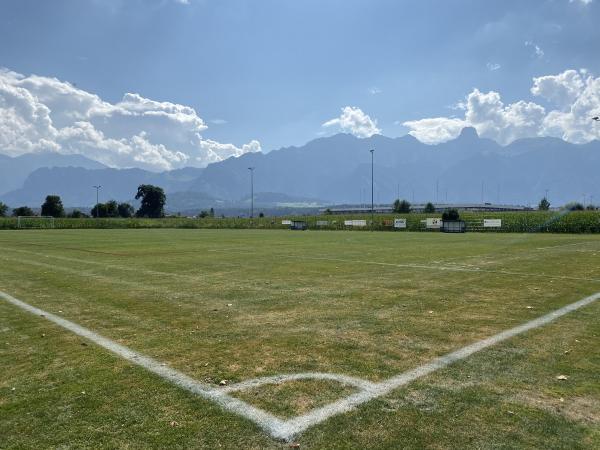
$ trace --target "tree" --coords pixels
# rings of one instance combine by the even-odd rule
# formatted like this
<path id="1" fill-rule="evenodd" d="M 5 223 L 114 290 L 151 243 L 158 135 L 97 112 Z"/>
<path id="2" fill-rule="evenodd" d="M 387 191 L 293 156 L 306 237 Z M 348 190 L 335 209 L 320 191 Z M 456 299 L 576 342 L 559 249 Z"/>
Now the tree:
<path id="1" fill-rule="evenodd" d="M 264 218 L 264 216 L 265 216 L 263 212 L 260 212 L 259 214 L 259 218 Z"/>
<path id="2" fill-rule="evenodd" d="M 63 217 L 65 216 L 65 212 L 60 196 L 56 195 L 48 195 L 45 201 L 41 207 L 41 216 Z"/>
<path id="3" fill-rule="evenodd" d="M 106 206 L 106 204 L 102 203 L 98 203 L 92 208 L 91 213 L 92 217 L 98 218 L 101 217 L 107 217 Z"/>
<path id="4" fill-rule="evenodd" d="M 442 220 L 445 221 L 456 221 L 460 219 L 458 210 L 454 209 L 447 209 L 443 212 L 442 216 Z"/>
<path id="5" fill-rule="evenodd" d="M 593 211 L 597 209 L 597 207 L 591 204 L 590 204 L 585 208 L 588 210 L 589 210 Z"/>
<path id="6" fill-rule="evenodd" d="M 0 202 L 0 217 L 4 217 L 7 215 L 9 207 L 5 204 L 2 202 Z"/>
<path id="7" fill-rule="evenodd" d="M 548 201 L 546 197 L 542 198 L 538 205 L 538 210 L 545 211 L 549 210 L 550 206 L 550 202 Z"/>
<path id="8" fill-rule="evenodd" d="M 198 217 L 201 218 L 205 218 L 209 216 L 209 212 L 205 210 L 203 210 L 199 213 Z"/>
<path id="9" fill-rule="evenodd" d="M 111 200 L 105 203 L 106 218 L 107 217 L 111 217 L 116 218 L 114 217 L 119 217 L 118 205 L 116 201 L 112 200 Z"/>
<path id="10" fill-rule="evenodd" d="M 435 212 L 435 208 L 433 204 L 430 202 L 428 202 L 425 207 L 424 210 L 425 213 L 433 213 Z"/>
<path id="11" fill-rule="evenodd" d="M 209 216 L 213 218 L 214 218 L 215 214 L 214 208 L 212 207 L 211 207 L 209 212 Z"/>
<path id="12" fill-rule="evenodd" d="M 23 206 L 13 209 L 12 215 L 15 217 L 20 216 L 33 216 L 35 215 L 34 211 L 30 208 L 26 206 Z"/>
<path id="13" fill-rule="evenodd" d="M 135 198 L 136 200 L 141 199 L 140 206 L 135 216 L 142 217 L 157 218 L 164 217 L 164 206 L 166 202 L 166 197 L 162 188 L 151 185 L 139 185 Z"/>
<path id="14" fill-rule="evenodd" d="M 573 202 L 565 205 L 565 209 L 569 210 L 570 211 L 582 211 L 585 209 L 583 205 L 582 204 L 577 202 Z"/>
<path id="15" fill-rule="evenodd" d="M 393 205 L 393 211 L 396 213 L 410 213 L 411 208 L 411 204 L 406 200 L 402 200 L 396 199 Z"/>
<path id="16" fill-rule="evenodd" d="M 128 203 L 123 202 L 125 203 L 120 203 L 118 206 L 118 215 L 123 218 L 129 218 L 133 216 L 135 212 L 133 206 Z"/>

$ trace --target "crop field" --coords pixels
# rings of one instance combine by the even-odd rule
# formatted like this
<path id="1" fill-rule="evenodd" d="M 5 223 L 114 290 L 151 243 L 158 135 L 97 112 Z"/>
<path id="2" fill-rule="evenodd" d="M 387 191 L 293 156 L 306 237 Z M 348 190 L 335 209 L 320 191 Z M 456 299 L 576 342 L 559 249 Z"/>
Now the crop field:
<path id="1" fill-rule="evenodd" d="M 277 449 L 295 447 L 314 449 L 531 448 L 600 449 L 600 300 L 600 236 L 582 234 L 444 233 L 258 230 L 246 229 L 55 229 L 51 230 L 0 230 L 0 448 L 136 448 Z"/>

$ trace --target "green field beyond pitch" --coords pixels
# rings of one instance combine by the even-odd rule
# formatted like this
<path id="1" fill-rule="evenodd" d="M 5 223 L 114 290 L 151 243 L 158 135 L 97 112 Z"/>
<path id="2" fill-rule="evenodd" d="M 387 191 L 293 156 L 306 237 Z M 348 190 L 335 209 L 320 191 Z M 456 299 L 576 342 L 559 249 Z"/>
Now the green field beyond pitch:
<path id="1" fill-rule="evenodd" d="M 153 230 L 40 230 L 0 232 L 0 291 L 78 324 L 174 368 L 199 381 L 216 386 L 225 379 L 228 385 L 263 376 L 309 372 L 342 374 L 374 382 L 385 380 L 451 351 L 523 323 L 600 291 L 600 235 L 391 233 L 326 231 L 157 229 Z M 550 324 L 511 339 L 308 429 L 296 438 L 303 448 L 600 448 L 600 302 L 596 302 Z M 287 448 L 289 444 L 273 440 L 253 423 L 177 387 L 50 322 L 0 300 L 0 448 Z M 285 419 L 352 394 L 353 388 L 328 380 L 307 380 L 258 387 L 235 396 Z"/>

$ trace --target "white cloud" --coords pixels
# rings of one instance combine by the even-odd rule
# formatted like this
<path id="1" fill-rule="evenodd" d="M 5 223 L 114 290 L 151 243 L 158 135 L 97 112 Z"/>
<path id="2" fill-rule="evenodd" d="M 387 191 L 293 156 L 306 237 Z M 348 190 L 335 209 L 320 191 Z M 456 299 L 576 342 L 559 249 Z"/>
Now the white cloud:
<path id="1" fill-rule="evenodd" d="M 208 127 L 192 107 L 173 103 L 155 101 L 136 94 L 126 93 L 120 102 L 114 104 L 104 101 L 98 96 L 56 79 L 32 75 L 27 77 L 7 70 L 0 70 L 0 152 L 15 156 L 25 153 L 39 151 L 51 151 L 82 154 L 113 167 L 140 167 L 152 170 L 165 170 L 190 165 L 202 167 L 210 163 L 248 152 L 260 151 L 260 144 L 254 140 L 240 147 L 204 139 L 201 134 Z"/>
<path id="2" fill-rule="evenodd" d="M 212 119 L 209 121 L 213 124 L 218 125 L 222 125 L 227 124 L 227 121 L 223 119 L 217 118 L 216 119 Z"/>
<path id="3" fill-rule="evenodd" d="M 347 106 L 341 109 L 341 115 L 322 124 L 323 127 L 338 127 L 341 131 L 350 133 L 361 138 L 369 137 L 375 134 L 379 134 L 381 131 L 377 126 L 377 122 L 375 119 L 371 119 L 369 115 L 365 114 L 360 108 L 356 107 Z"/>
<path id="4" fill-rule="evenodd" d="M 586 5 L 592 4 L 593 0 L 569 0 L 570 3 L 578 3 Z"/>
<path id="5" fill-rule="evenodd" d="M 369 88 L 369 92 L 370 94 L 375 95 L 382 93 L 382 90 L 379 88 L 374 86 L 374 87 Z"/>
<path id="6" fill-rule="evenodd" d="M 541 136 L 555 136 L 574 143 L 583 143 L 600 138 L 600 128 L 591 122 L 591 117 L 600 115 L 600 78 L 595 78 L 584 71 L 568 70 L 559 74 L 533 78 L 532 94 L 547 100 L 557 108 L 548 111 L 542 105 L 522 100 L 506 105 L 502 101 L 499 93 L 492 91 L 484 93 L 475 88 L 466 98 L 464 119 L 440 117 L 409 121 L 402 123 L 410 129 L 409 133 L 425 143 L 433 144 L 456 138 L 464 126 L 473 126 L 480 136 L 493 139 L 504 145 L 521 138 Z"/>
<path id="7" fill-rule="evenodd" d="M 540 59 L 544 57 L 545 53 L 538 45 L 531 41 L 525 41 L 524 45 L 526 46 L 524 47 L 529 47 L 533 48 L 534 52 L 533 54 L 536 58 Z"/>
<path id="8" fill-rule="evenodd" d="M 559 107 L 564 108 L 572 104 L 581 94 L 585 84 L 580 72 L 573 70 L 567 70 L 560 74 L 537 77 L 533 79 L 534 84 L 531 90 L 532 94 L 539 96 L 557 104 Z M 585 72 L 582 74 L 585 76 Z"/>
<path id="9" fill-rule="evenodd" d="M 493 63 L 489 62 L 486 65 L 487 69 L 490 71 L 496 71 L 500 69 L 501 67 L 501 65 L 497 63 Z"/>
<path id="10" fill-rule="evenodd" d="M 454 139 L 459 135 L 462 129 L 469 124 L 463 119 L 439 117 L 437 118 L 428 118 L 419 120 L 403 122 L 403 125 L 411 129 L 410 134 L 422 142 L 429 144 L 434 144 Z"/>

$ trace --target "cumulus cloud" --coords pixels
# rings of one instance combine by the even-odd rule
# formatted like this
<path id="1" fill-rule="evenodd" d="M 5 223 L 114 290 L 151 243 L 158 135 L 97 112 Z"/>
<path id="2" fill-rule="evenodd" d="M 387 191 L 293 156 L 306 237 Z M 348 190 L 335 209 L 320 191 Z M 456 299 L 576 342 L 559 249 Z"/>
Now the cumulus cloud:
<path id="1" fill-rule="evenodd" d="M 456 138 L 464 126 L 473 126 L 480 136 L 492 139 L 504 145 L 521 138 L 543 136 L 558 137 L 573 143 L 583 143 L 600 138 L 600 128 L 591 123 L 591 117 L 600 115 L 600 78 L 595 78 L 584 71 L 568 70 L 560 74 L 537 77 L 533 79 L 532 94 L 547 101 L 554 108 L 549 110 L 539 104 L 522 100 L 505 105 L 498 92 L 491 91 L 486 93 L 474 89 L 461 104 L 464 108 L 464 118 L 449 118 L 445 117 L 429 118 L 404 122 L 403 124 L 410 129 L 409 134 L 426 143 L 433 144 L 447 141 Z"/>
<path id="2" fill-rule="evenodd" d="M 497 63 L 488 62 L 486 65 L 487 69 L 490 71 L 496 71 L 500 69 L 501 67 L 501 65 Z"/>
<path id="3" fill-rule="evenodd" d="M 341 131 L 349 133 L 361 138 L 369 137 L 382 131 L 377 126 L 377 121 L 366 114 L 358 107 L 347 106 L 341 109 L 341 115 L 322 124 L 322 126 L 326 128 L 331 127 L 338 127 Z"/>
<path id="4" fill-rule="evenodd" d="M 35 76 L 26 76 L 6 70 L 0 70 L 0 152 L 14 156 L 29 152 L 50 151 L 81 154 L 114 167 L 140 167 L 152 170 L 166 170 L 190 165 L 200 167 L 230 157 L 261 150 L 259 142 L 254 140 L 240 147 L 204 139 L 201 134 L 208 127 L 192 107 L 173 103 L 155 101 L 134 93 L 126 93 L 120 102 L 113 104 L 105 101 L 96 95 L 54 78 Z"/>

